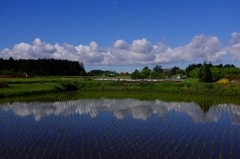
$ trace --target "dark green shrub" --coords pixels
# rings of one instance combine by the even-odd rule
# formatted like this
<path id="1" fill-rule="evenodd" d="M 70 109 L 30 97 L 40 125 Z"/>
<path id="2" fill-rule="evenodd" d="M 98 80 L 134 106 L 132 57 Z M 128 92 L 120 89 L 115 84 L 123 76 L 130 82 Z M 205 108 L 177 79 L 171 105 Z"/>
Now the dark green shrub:
<path id="1" fill-rule="evenodd" d="M 239 80 L 240 78 L 240 76 L 236 74 L 228 74 L 224 76 L 224 77 L 230 81 L 235 80 Z"/>
<path id="2" fill-rule="evenodd" d="M 58 90 L 63 91 L 77 91 L 79 88 L 79 83 L 75 81 L 74 82 L 72 81 L 62 81 L 64 82 L 59 82 L 59 84 L 60 86 L 55 88 Z"/>
<path id="3" fill-rule="evenodd" d="M 84 81 L 92 81 L 92 78 L 86 77 L 85 76 Z"/>
<path id="4" fill-rule="evenodd" d="M 5 81 L 0 81 L 0 88 L 8 88 L 9 86 L 7 82 Z"/>
<path id="5" fill-rule="evenodd" d="M 215 87 L 211 84 L 209 83 L 205 85 L 205 88 L 209 89 L 213 89 Z"/>

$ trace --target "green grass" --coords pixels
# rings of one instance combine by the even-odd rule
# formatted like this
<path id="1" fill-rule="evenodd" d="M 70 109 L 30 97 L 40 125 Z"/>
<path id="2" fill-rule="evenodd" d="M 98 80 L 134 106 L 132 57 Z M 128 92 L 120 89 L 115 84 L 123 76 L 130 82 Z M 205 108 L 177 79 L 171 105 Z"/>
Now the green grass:
<path id="1" fill-rule="evenodd" d="M 122 94 L 126 94 L 126 96 L 132 96 L 127 92 L 138 92 L 138 94 L 143 94 L 146 96 L 147 93 L 152 93 L 155 95 L 152 95 L 155 99 L 157 94 L 182 94 L 197 95 L 226 96 L 240 96 L 240 87 L 232 84 L 231 83 L 227 85 L 216 83 L 202 83 L 197 80 L 185 80 L 182 82 L 172 82 L 168 81 L 162 82 L 144 82 L 108 81 L 97 81 L 92 78 L 86 77 L 87 78 L 77 77 L 57 77 L 51 76 L 49 77 L 20 78 L 10 78 L 0 79 L 0 83 L 2 80 L 9 87 L 0 88 L 0 97 L 6 97 L 26 95 L 32 94 L 41 94 L 61 92 L 77 91 L 80 92 L 112 92 L 125 92 Z"/>
<path id="2" fill-rule="evenodd" d="M 32 84 L 27 83 L 24 83 L 20 84 L 9 84 L 9 88 L 4 88 L 0 90 L 0 97 L 16 96 L 23 95 L 41 94 L 46 93 L 55 92 L 56 90 L 55 88 L 56 84 L 54 83 L 30 83 Z"/>
<path id="3" fill-rule="evenodd" d="M 199 105 L 201 109 L 205 112 L 209 110 L 211 106 L 226 103 L 230 103 L 240 105 L 240 91 L 239 87 L 231 84 L 226 85 L 215 83 L 202 83 L 197 80 L 186 80 L 182 82 L 171 82 L 167 81 L 163 82 L 135 82 L 97 81 L 90 78 L 70 77 L 35 77 L 37 78 L 15 79 L 4 79 L 4 83 L 7 83 L 8 87 L 0 88 L 0 103 L 4 102 L 25 101 L 57 101 L 96 98 L 132 98 L 142 100 L 155 100 L 157 99 L 168 102 L 194 102 Z"/>

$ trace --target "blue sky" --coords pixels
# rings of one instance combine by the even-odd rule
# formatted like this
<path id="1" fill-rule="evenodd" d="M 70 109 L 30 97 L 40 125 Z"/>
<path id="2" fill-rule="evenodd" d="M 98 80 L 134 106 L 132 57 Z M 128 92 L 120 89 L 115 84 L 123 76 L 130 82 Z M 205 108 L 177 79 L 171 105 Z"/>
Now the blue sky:
<path id="1" fill-rule="evenodd" d="M 239 67 L 240 55 L 240 1 L 238 0 L 1 0 L 0 5 L 0 58 L 7 58 L 12 57 L 17 59 L 22 58 L 53 58 L 73 60 L 79 60 L 83 62 L 87 71 L 94 69 L 104 69 L 120 71 L 132 71 L 137 68 L 140 69 L 145 66 L 150 66 L 160 65 L 166 68 L 176 66 L 183 68 L 192 63 L 207 61 L 214 64 L 225 63 L 229 63 L 234 64 Z"/>

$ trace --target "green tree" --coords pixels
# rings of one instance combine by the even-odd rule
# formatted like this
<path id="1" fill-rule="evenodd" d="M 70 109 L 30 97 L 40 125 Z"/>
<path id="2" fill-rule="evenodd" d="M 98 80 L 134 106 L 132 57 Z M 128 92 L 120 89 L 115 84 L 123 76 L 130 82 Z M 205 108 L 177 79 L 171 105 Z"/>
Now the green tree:
<path id="1" fill-rule="evenodd" d="M 154 67 L 150 74 L 150 78 L 155 79 L 159 79 L 164 78 L 164 76 L 162 66 L 158 65 Z"/>
<path id="2" fill-rule="evenodd" d="M 197 67 L 193 69 L 187 73 L 187 76 L 193 78 L 199 78 L 199 76 L 200 68 Z"/>
<path id="3" fill-rule="evenodd" d="M 216 67 L 211 67 L 211 70 L 210 68 L 212 75 L 212 79 L 214 82 L 219 80 L 223 78 L 224 77 L 223 72 L 223 68 L 218 66 L 214 66 Z"/>
<path id="4" fill-rule="evenodd" d="M 140 71 L 139 72 L 136 68 L 135 71 L 131 74 L 131 78 L 134 79 L 141 79 L 142 77 Z"/>
<path id="5" fill-rule="evenodd" d="M 176 74 L 179 75 L 185 75 L 185 71 L 181 69 L 177 70 L 176 69 Z"/>
<path id="6" fill-rule="evenodd" d="M 163 71 L 162 66 L 158 65 L 153 68 L 153 72 L 156 72 L 158 74 L 163 73 Z"/>
<path id="7" fill-rule="evenodd" d="M 199 72 L 199 80 L 206 83 L 211 83 L 213 81 L 212 78 L 212 74 L 210 69 L 212 65 L 211 64 L 207 64 L 205 61 Z"/>
<path id="8" fill-rule="evenodd" d="M 190 75 L 191 74 L 193 73 L 191 73 L 194 69 L 199 68 L 203 67 L 202 66 L 202 64 L 192 64 L 188 65 L 188 66 L 185 70 L 187 76 L 190 77 L 195 78 Z"/>
<path id="9" fill-rule="evenodd" d="M 236 67 L 232 64 L 227 64 L 223 66 L 225 67 L 223 68 L 234 68 Z"/>
<path id="10" fill-rule="evenodd" d="M 0 59 L 0 63 L 1 65 L 0 70 L 5 70 L 9 72 L 9 71 L 17 75 L 19 74 L 21 75 L 25 72 L 31 75 L 79 75 L 81 71 L 85 71 L 83 63 L 76 61 L 61 60 L 51 59 L 40 59 L 36 60 L 30 59 L 24 59 L 14 60 L 14 59 L 10 57 L 9 59 L 3 60 L 5 59 Z"/>
<path id="11" fill-rule="evenodd" d="M 92 70 L 91 69 L 90 74 L 94 76 L 99 76 L 103 75 L 104 71 L 100 70 Z"/>
<path id="12" fill-rule="evenodd" d="M 175 66 L 172 68 L 171 69 L 169 73 L 170 76 L 171 74 L 171 76 L 176 74 L 177 71 L 181 69 L 180 68 L 176 66 Z"/>
<path id="13" fill-rule="evenodd" d="M 149 78 L 150 77 L 151 71 L 148 66 L 146 66 L 142 69 L 141 73 L 142 79 L 147 78 Z"/>

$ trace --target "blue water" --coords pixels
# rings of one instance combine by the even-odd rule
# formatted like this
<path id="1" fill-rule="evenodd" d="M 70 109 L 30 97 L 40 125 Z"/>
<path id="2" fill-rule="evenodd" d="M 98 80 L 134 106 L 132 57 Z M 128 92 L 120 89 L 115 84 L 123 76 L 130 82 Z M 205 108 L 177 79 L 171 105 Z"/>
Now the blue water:
<path id="1" fill-rule="evenodd" d="M 75 101 L 44 103 L 35 102 L 27 103 L 6 103 L 0 105 L 0 158 L 104 158 L 184 158 L 237 158 L 240 150 L 240 106 L 229 104 L 225 104 L 212 106 L 206 114 L 195 103 L 152 101 L 142 101 L 131 99 L 123 99 L 119 100 L 111 99 L 84 99 Z"/>

